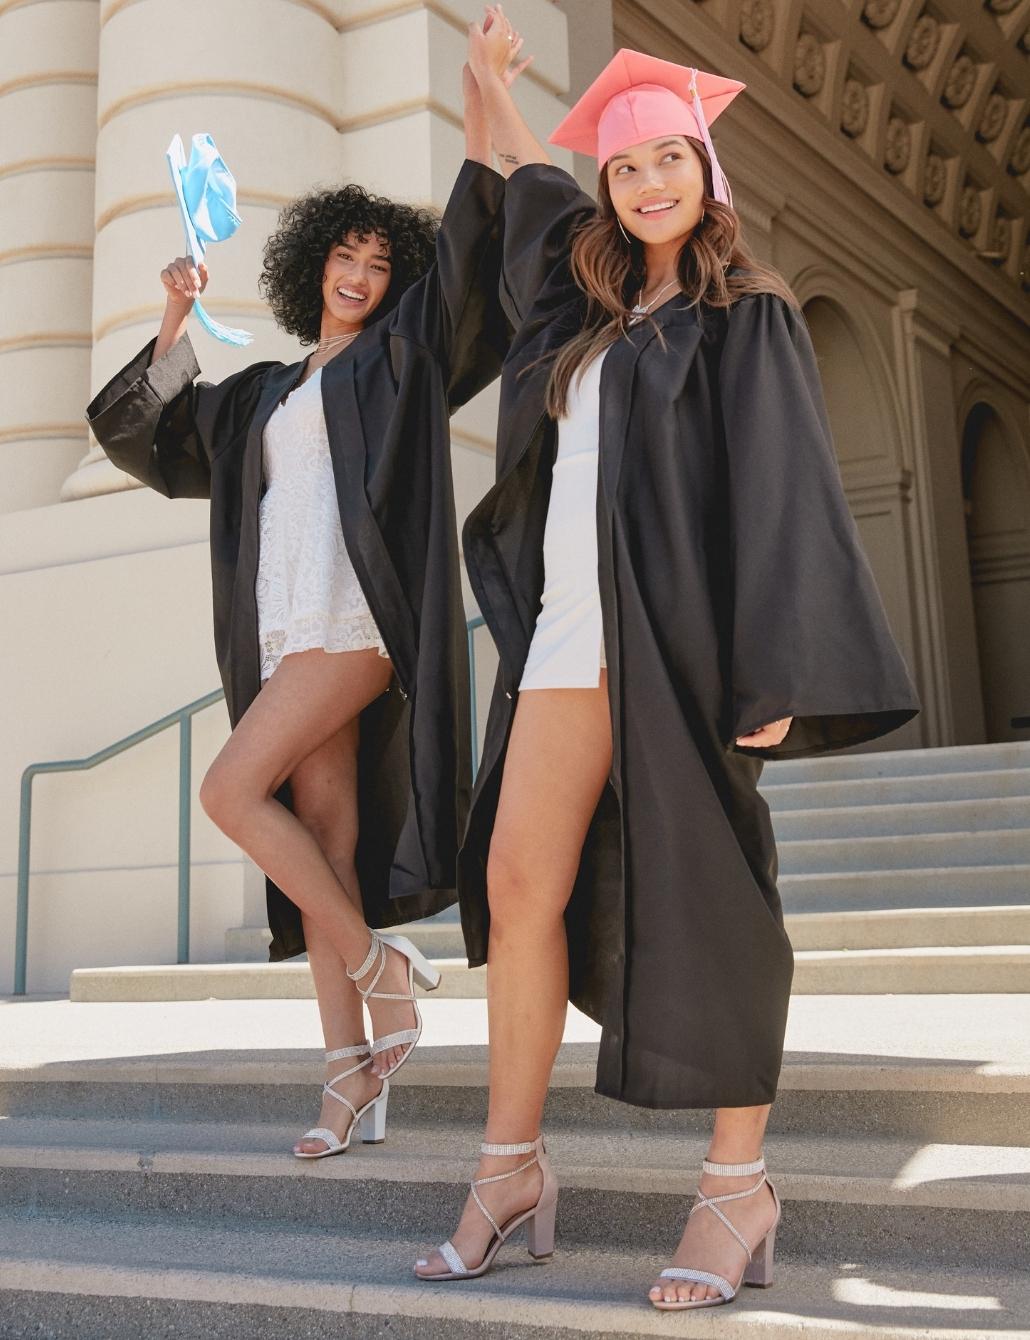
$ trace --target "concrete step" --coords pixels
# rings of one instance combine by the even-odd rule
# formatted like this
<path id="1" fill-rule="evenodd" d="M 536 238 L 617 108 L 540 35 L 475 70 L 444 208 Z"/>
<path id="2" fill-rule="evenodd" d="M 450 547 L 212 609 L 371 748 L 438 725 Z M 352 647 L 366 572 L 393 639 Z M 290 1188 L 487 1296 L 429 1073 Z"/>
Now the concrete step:
<path id="1" fill-rule="evenodd" d="M 1006 830 L 1021 830 L 1030 837 L 1030 796 L 943 800 L 915 803 L 892 803 L 811 808 L 775 812 L 773 822 L 777 843 L 796 839 L 834 839 L 844 841 L 862 837 L 967 833 Z"/>
<path id="2" fill-rule="evenodd" d="M 813 994 L 1030 992 L 1030 944 L 974 945 L 956 946 L 917 946 L 882 948 L 824 948 L 799 950 L 795 956 L 794 994 Z M 77 1003 L 227 999 L 311 999 L 316 994 L 308 965 L 303 963 L 139 966 L 75 969 L 70 978 L 70 999 Z M 437 993 L 449 999 L 486 998 L 486 968 L 469 968 L 465 957 L 434 960 L 443 977 Z"/>
<path id="3" fill-rule="evenodd" d="M 773 783 L 767 787 L 764 774 L 760 787 L 775 815 L 782 810 L 905 803 L 920 803 L 985 798 L 1030 796 L 1030 766 L 1018 768 L 904 776 L 870 777 L 848 780 L 819 780 Z"/>
<path id="4" fill-rule="evenodd" d="M 315 1002 L 265 1001 L 81 1006 L 59 1001 L 18 1007 L 33 1031 L 0 1070 L 0 1121 L 43 1119 L 252 1123 L 306 1129 L 324 1072 Z M 948 1144 L 1030 1145 L 1030 996 L 830 997 L 792 999 L 783 1069 L 770 1124 L 770 1134 L 894 1136 Z M 486 1117 L 485 1002 L 430 1000 L 425 1003 L 426 1037 L 391 1085 L 391 1120 L 407 1125 L 456 1123 L 472 1129 Z M 662 1113 L 599 1099 L 594 1092 L 598 1028 L 572 1010 L 556 1064 L 546 1110 L 546 1129 L 705 1132 L 711 1120 L 707 1112 Z M 6 1024 L 8 1053 L 19 1020 Z M 310 1039 L 298 1051 L 298 1035 Z"/>
<path id="5" fill-rule="evenodd" d="M 1030 829 L 918 834 L 899 836 L 834 838 L 778 841 L 780 870 L 785 874 L 855 871 L 876 869 L 933 868 L 940 866 L 1030 864 Z"/>
<path id="6" fill-rule="evenodd" d="M 136 1340 L 143 1336 L 204 1336 L 206 1340 L 307 1340 L 330 1335 L 346 1340 L 567 1340 L 580 1336 L 632 1340 L 661 1336 L 797 1340 L 799 1333 L 842 1340 L 1017 1340 L 1030 1318 L 1030 1284 L 1023 1273 L 848 1262 L 837 1256 L 815 1263 L 780 1255 L 773 1290 L 746 1289 L 731 1307 L 670 1315 L 650 1308 L 645 1293 L 676 1239 L 649 1243 L 646 1250 L 598 1251 L 560 1242 L 549 1264 L 532 1265 L 518 1238 L 502 1249 L 496 1268 L 470 1284 L 428 1286 L 412 1278 L 412 1261 L 428 1244 L 415 1238 L 252 1226 L 243 1222 L 199 1223 L 171 1214 L 141 1223 L 99 1224 L 83 1215 L 53 1219 L 0 1215 L 0 1286 L 6 1297 L 4 1336 L 11 1340 L 42 1336 L 53 1340 Z"/>
<path id="7" fill-rule="evenodd" d="M 764 792 L 784 783 L 856 780 L 867 778 L 910 777 L 930 775 L 1030 768 L 1030 740 L 979 745 L 842 754 L 828 757 L 766 762 L 760 783 Z"/>
<path id="8" fill-rule="evenodd" d="M 899 994 L 990 993 L 1025 993 L 1030 990 L 1030 945 L 978 946 L 821 950 L 799 951 L 795 956 L 794 994 L 813 995 Z"/>
<path id="9" fill-rule="evenodd" d="M 434 1243 L 458 1217 L 474 1167 L 475 1135 L 467 1120 L 428 1124 L 389 1121 L 385 1145 L 355 1145 L 346 1155 L 310 1163 L 292 1158 L 289 1147 L 306 1126 L 300 1120 L 292 1126 L 52 1121 L 6 1123 L 0 1137 L 0 1193 L 5 1211 L 37 1215 L 92 1215 L 106 1223 L 159 1215 L 169 1208 L 196 1221 L 231 1220 L 374 1235 L 399 1234 Z M 770 1136 L 765 1153 L 780 1196 L 790 1206 L 777 1244 L 788 1256 L 823 1259 L 827 1241 L 844 1257 L 874 1256 L 993 1268 L 1021 1266 L 1030 1236 L 1030 1147 L 923 1144 L 917 1141 L 862 1136 L 827 1138 Z M 589 1248 L 646 1250 L 657 1241 L 676 1241 L 707 1145 L 704 1135 L 686 1135 L 667 1119 L 663 1131 L 544 1128 L 562 1192 L 562 1238 Z M 317 1115 L 316 1091 L 309 1091 L 308 1121 Z"/>
<path id="10" fill-rule="evenodd" d="M 778 887 L 786 912 L 843 911 L 882 908 L 903 908 L 908 909 L 1027 905 L 1030 901 L 1030 863 L 987 865 L 928 865 L 921 868 L 799 872 L 779 875 Z"/>
<path id="11" fill-rule="evenodd" d="M 1030 945 L 1030 906 L 985 906 L 974 907 L 908 908 L 904 907 L 818 912 L 787 912 L 785 922 L 794 950 L 841 950 Z"/>

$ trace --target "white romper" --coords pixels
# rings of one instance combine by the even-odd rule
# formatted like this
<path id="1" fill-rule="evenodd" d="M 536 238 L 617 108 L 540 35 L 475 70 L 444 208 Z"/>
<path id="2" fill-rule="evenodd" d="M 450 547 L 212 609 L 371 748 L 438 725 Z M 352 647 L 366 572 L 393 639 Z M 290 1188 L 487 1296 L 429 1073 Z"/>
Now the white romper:
<path id="1" fill-rule="evenodd" d="M 320 367 L 270 416 L 263 434 L 263 469 L 267 488 L 260 502 L 258 571 L 255 587 L 258 615 L 262 683 L 270 677 L 284 655 L 316 648 L 335 653 L 376 647 L 384 657 L 387 653 L 345 547 L 321 395 Z"/>
<path id="2" fill-rule="evenodd" d="M 596 518 L 600 421 L 600 380 L 606 349 L 575 377 L 570 387 L 567 415 L 558 422 L 558 444 L 544 534 L 545 581 L 541 607 L 519 689 L 598 687 L 600 670 L 605 664 L 599 584 Z"/>

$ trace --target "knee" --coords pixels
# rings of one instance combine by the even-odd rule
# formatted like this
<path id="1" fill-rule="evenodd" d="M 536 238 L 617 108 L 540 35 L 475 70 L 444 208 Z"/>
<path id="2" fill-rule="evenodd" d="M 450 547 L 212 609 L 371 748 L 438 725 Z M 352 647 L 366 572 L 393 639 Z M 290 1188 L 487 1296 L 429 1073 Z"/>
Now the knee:
<path id="1" fill-rule="evenodd" d="M 245 811 L 242 789 L 228 766 L 216 759 L 207 772 L 200 787 L 199 798 L 203 810 L 215 825 L 228 836 L 233 837 L 240 831 Z"/>
<path id="2" fill-rule="evenodd" d="M 492 927 L 501 930 L 515 922 L 525 923 L 546 914 L 547 908 L 541 881 L 534 874 L 524 854 L 513 844 L 496 835 L 491 844 L 487 866 L 487 891 Z"/>

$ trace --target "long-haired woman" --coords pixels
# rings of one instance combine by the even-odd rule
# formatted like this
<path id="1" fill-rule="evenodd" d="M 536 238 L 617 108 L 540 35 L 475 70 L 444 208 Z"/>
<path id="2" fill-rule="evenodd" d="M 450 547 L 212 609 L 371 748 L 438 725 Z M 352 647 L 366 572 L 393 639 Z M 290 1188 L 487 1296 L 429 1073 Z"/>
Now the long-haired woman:
<path id="1" fill-rule="evenodd" d="M 216 385 L 202 382 L 185 326 L 195 297 L 207 284 L 206 268 L 180 257 L 160 272 L 167 303 L 159 334 L 95 397 L 86 414 L 112 462 L 168 497 L 209 497 L 216 651 L 233 729 L 200 788 L 205 811 L 266 873 L 272 960 L 308 952 L 325 1037 L 326 1079 L 319 1122 L 293 1148 L 298 1157 L 318 1158 L 345 1151 L 358 1124 L 366 1142 L 383 1139 L 390 1076 L 410 1055 L 422 1028 L 412 984 L 435 985 L 439 975 L 408 940 L 373 931 L 436 912 L 455 900 L 455 857 L 470 793 L 467 671 L 447 416 L 496 376 L 511 329 L 497 303 L 504 179 L 490 167 L 491 151 L 478 88 L 465 67 L 466 156 L 439 229 L 433 214 L 350 186 L 313 192 L 287 206 L 265 250 L 262 287 L 279 326 L 312 348 L 298 363 L 255 363 Z"/>
<path id="2" fill-rule="evenodd" d="M 503 83 L 510 26 L 497 5 L 489 32 L 473 25 L 469 46 L 497 152 L 506 168 L 504 287 L 519 328 L 503 370 L 496 484 L 469 517 L 464 535 L 468 571 L 501 660 L 458 878 L 469 961 L 488 964 L 490 1092 L 486 1137 L 470 1198 L 452 1239 L 415 1263 L 421 1279 L 456 1280 L 483 1273 L 513 1228 L 528 1222 L 530 1253 L 544 1258 L 553 1246 L 557 1188 L 539 1130 L 569 997 L 602 1025 L 596 1091 L 643 1107 L 716 1109 L 697 1199 L 676 1252 L 648 1296 L 658 1308 L 708 1306 L 730 1300 L 742 1283 L 769 1284 L 779 1203 L 765 1176 L 761 1144 L 780 1068 L 793 959 L 776 890 L 776 854 L 768 809 L 756 788 L 764 757 L 796 757 L 872 739 L 906 722 L 919 710 L 841 488 L 806 326 L 783 279 L 750 256 L 707 127 L 743 85 L 629 51 L 620 52 L 551 138 L 599 160 L 597 205 L 554 165 L 526 127 Z"/>

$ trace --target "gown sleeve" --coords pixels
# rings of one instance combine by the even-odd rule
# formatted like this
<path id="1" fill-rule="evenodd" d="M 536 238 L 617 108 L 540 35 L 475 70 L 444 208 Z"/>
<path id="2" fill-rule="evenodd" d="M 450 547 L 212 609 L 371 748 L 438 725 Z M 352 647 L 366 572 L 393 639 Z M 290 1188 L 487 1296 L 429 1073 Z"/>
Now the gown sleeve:
<path id="1" fill-rule="evenodd" d="M 542 303 L 551 311 L 577 293 L 569 265 L 572 239 L 579 226 L 597 214 L 597 206 L 569 173 L 554 165 L 528 164 L 517 169 L 508 179 L 506 193 L 503 283 L 502 298 L 514 325 L 519 326 L 527 319 L 532 308 Z"/>
<path id="2" fill-rule="evenodd" d="M 732 725 L 729 743 L 778 719 L 795 717 L 786 737 L 777 747 L 745 751 L 767 757 L 803 757 L 871 740 L 900 727 L 919 712 L 918 697 L 894 638 L 844 491 L 829 429 L 813 348 L 803 316 L 774 294 L 743 298 L 730 310 L 719 370 L 719 394 L 725 439 L 733 590 Z"/>
<path id="3" fill-rule="evenodd" d="M 443 215 L 436 241 L 436 259 L 428 272 L 405 291 L 391 315 L 391 331 L 409 338 L 432 351 L 444 368 L 450 410 L 460 407 L 498 376 L 512 333 L 499 301 L 503 229 L 504 177 L 474 160 L 464 160 Z"/>
<path id="4" fill-rule="evenodd" d="M 220 444 L 252 416 L 263 374 L 273 363 L 254 364 L 217 384 L 197 381 L 200 371 L 189 336 L 185 333 L 158 361 L 151 363 L 155 341 L 149 342 L 98 394 L 86 409 L 86 418 L 98 442 L 114 465 L 169 498 L 206 498 L 210 496 L 210 463 Z"/>

